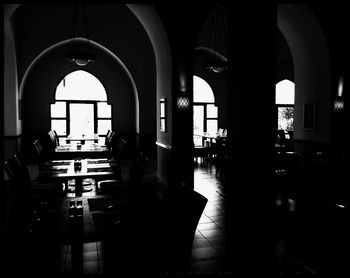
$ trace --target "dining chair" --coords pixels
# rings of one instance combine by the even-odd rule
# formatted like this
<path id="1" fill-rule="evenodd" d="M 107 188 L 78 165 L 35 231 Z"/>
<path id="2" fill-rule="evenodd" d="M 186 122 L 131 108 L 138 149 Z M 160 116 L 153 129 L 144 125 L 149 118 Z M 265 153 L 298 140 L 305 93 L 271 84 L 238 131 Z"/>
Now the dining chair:
<path id="1" fill-rule="evenodd" d="M 117 138 L 116 138 L 112 146 L 111 147 L 110 154 L 109 163 L 113 171 L 116 175 L 118 180 L 122 181 L 123 179 L 121 172 L 121 166 L 122 162 L 121 158 L 123 157 L 127 145 L 126 141 L 123 138 L 119 137 Z"/>
<path id="2" fill-rule="evenodd" d="M 116 136 L 116 133 L 113 131 L 111 131 L 109 136 L 110 137 L 106 138 L 106 145 L 109 150 L 111 146 L 112 144 L 112 143 Z"/>
<path id="3" fill-rule="evenodd" d="M 55 133 L 52 130 L 48 132 L 49 140 L 50 144 L 50 148 L 55 149 L 59 144 L 59 143 L 56 139 Z"/>
<path id="4" fill-rule="evenodd" d="M 27 165 L 20 154 L 15 154 L 5 161 L 5 170 L 9 178 L 9 190 L 7 193 L 7 199 L 11 204 L 11 209 L 7 212 L 10 216 L 8 227 L 12 235 L 16 235 L 20 236 L 24 234 L 28 236 L 28 233 L 33 234 L 40 231 L 43 226 L 52 215 L 48 205 L 54 203 L 60 198 L 64 196 L 64 183 L 42 183 L 32 179 L 31 181 Z"/>
<path id="5" fill-rule="evenodd" d="M 41 140 L 40 139 L 36 139 L 33 143 L 36 151 L 40 168 L 50 157 L 49 150 L 46 149 L 43 144 Z"/>
<path id="6" fill-rule="evenodd" d="M 56 143 L 56 146 L 60 146 L 59 137 L 56 131 L 57 130 L 52 130 Z"/>
<path id="7" fill-rule="evenodd" d="M 109 144 L 109 140 L 112 133 L 112 131 L 110 130 L 108 130 L 105 138 L 105 145 L 107 146 Z"/>
<path id="8" fill-rule="evenodd" d="M 13 186 L 13 192 L 21 196 L 30 194 L 34 197 L 35 196 L 40 196 L 44 197 L 51 196 L 63 196 L 65 184 L 63 183 L 52 182 L 48 183 L 39 182 L 35 180 L 31 180 L 27 164 L 24 161 L 23 157 L 18 153 L 11 156 L 5 163 L 5 169 Z"/>
<path id="9" fill-rule="evenodd" d="M 105 180 L 97 182 L 97 188 L 98 192 L 103 193 L 110 193 L 114 194 L 115 193 L 123 195 L 128 198 L 130 197 L 133 198 L 139 194 L 142 189 L 142 184 L 145 170 L 148 164 L 149 158 L 142 152 L 138 152 L 134 158 L 129 172 L 129 177 L 128 181 L 112 180 Z"/>

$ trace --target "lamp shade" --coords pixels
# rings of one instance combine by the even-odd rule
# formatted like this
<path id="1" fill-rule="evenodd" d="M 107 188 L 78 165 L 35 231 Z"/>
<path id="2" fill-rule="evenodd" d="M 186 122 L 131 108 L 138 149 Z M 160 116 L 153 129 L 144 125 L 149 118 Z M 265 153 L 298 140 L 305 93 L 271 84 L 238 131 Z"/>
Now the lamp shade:
<path id="1" fill-rule="evenodd" d="M 66 53 L 66 55 L 67 59 L 71 62 L 73 62 L 78 65 L 80 66 L 84 66 L 88 64 L 89 63 L 95 62 L 97 55 L 93 53 L 82 52 L 76 51 L 70 51 Z"/>

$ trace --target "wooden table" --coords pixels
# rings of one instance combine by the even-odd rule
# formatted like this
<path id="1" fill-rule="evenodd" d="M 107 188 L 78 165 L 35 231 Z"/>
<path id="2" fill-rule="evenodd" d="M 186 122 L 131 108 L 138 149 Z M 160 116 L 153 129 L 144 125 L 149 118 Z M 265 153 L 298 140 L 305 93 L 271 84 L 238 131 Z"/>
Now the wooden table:
<path id="1" fill-rule="evenodd" d="M 65 139 L 68 144 L 72 141 L 80 141 L 81 144 L 84 145 L 86 141 L 95 141 L 93 142 L 98 143 L 98 141 L 100 138 L 98 134 L 81 135 L 77 136 L 75 135 L 69 134 L 66 139 Z"/>
<path id="2" fill-rule="evenodd" d="M 207 138 L 208 139 L 210 140 L 210 144 L 209 146 L 210 148 L 213 143 L 213 140 L 224 138 L 226 138 L 226 136 L 220 136 L 222 137 L 215 135 L 209 134 L 205 132 L 196 132 L 195 131 L 194 136 L 202 137 L 202 143 L 203 147 L 205 145 L 204 142 Z"/>
<path id="3" fill-rule="evenodd" d="M 97 144 L 86 144 L 82 145 L 69 145 L 57 146 L 54 151 L 55 153 L 55 157 L 59 158 L 60 159 L 65 159 L 86 158 L 104 158 L 109 157 L 110 153 L 109 149 L 106 146 Z"/>
<path id="4" fill-rule="evenodd" d="M 107 159 L 83 159 L 79 160 L 51 160 L 46 162 L 41 168 L 39 172 L 38 180 L 47 181 L 63 181 L 61 180 L 67 181 L 70 179 L 75 179 L 75 196 L 82 196 L 83 188 L 82 181 L 86 178 L 100 178 L 111 179 L 115 178 L 115 173 L 112 169 Z"/>

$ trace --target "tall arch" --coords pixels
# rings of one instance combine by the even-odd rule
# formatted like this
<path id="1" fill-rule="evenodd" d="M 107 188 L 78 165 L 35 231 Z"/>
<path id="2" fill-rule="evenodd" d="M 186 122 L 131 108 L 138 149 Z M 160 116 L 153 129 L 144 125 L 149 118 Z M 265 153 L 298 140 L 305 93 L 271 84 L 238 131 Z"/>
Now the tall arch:
<path id="1" fill-rule="evenodd" d="M 127 76 L 130 83 L 133 89 L 134 106 L 135 114 L 136 112 L 135 119 L 135 130 L 138 134 L 139 130 L 139 97 L 137 89 L 136 84 L 130 72 L 126 66 L 121 59 L 108 49 L 105 47 L 94 41 L 90 40 L 91 46 L 96 48 L 100 51 L 104 52 L 112 58 L 114 62 L 118 64 L 122 69 Z M 63 48 L 68 45 L 72 40 L 68 39 L 57 43 L 46 49 L 36 57 L 28 67 L 26 71 L 20 84 L 19 93 L 20 100 L 23 96 L 23 92 L 29 75 L 43 57 L 50 54 L 50 52 Z M 76 42 L 81 42 L 85 39 L 81 38 L 76 38 Z"/>
<path id="2" fill-rule="evenodd" d="M 330 102 L 330 61 L 328 47 L 321 26 L 312 12 L 306 4 L 278 4 L 278 26 L 285 38 L 291 51 L 294 66 L 295 86 L 295 121 L 294 126 L 295 130 L 294 137 L 296 139 L 318 142 L 323 143 L 328 143 L 330 139 L 330 112 L 329 108 Z M 303 102 L 314 101 L 317 105 L 317 130 L 314 132 L 305 132 L 303 129 Z"/>
<path id="3" fill-rule="evenodd" d="M 156 61 L 156 101 L 161 98 L 165 97 L 168 99 L 167 106 L 169 118 L 168 119 L 167 133 L 160 132 L 159 120 L 157 123 L 157 141 L 168 148 L 171 148 L 172 142 L 172 97 L 171 99 L 172 91 L 172 66 L 170 44 L 162 21 L 156 10 L 151 5 L 127 4 L 126 6 L 131 10 L 138 19 L 146 31 L 149 37 L 153 47 Z M 157 119 L 159 118 L 160 112 L 157 104 Z"/>

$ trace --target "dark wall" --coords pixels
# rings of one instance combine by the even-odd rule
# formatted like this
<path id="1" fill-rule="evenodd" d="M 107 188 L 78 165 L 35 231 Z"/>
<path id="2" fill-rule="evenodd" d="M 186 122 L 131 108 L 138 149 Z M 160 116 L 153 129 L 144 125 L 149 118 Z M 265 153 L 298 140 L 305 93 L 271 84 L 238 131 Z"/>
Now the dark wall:
<path id="1" fill-rule="evenodd" d="M 287 79 L 294 82 L 294 73 L 293 60 L 289 47 L 285 38 L 279 29 L 278 29 L 276 33 L 276 83 L 285 79 Z"/>

